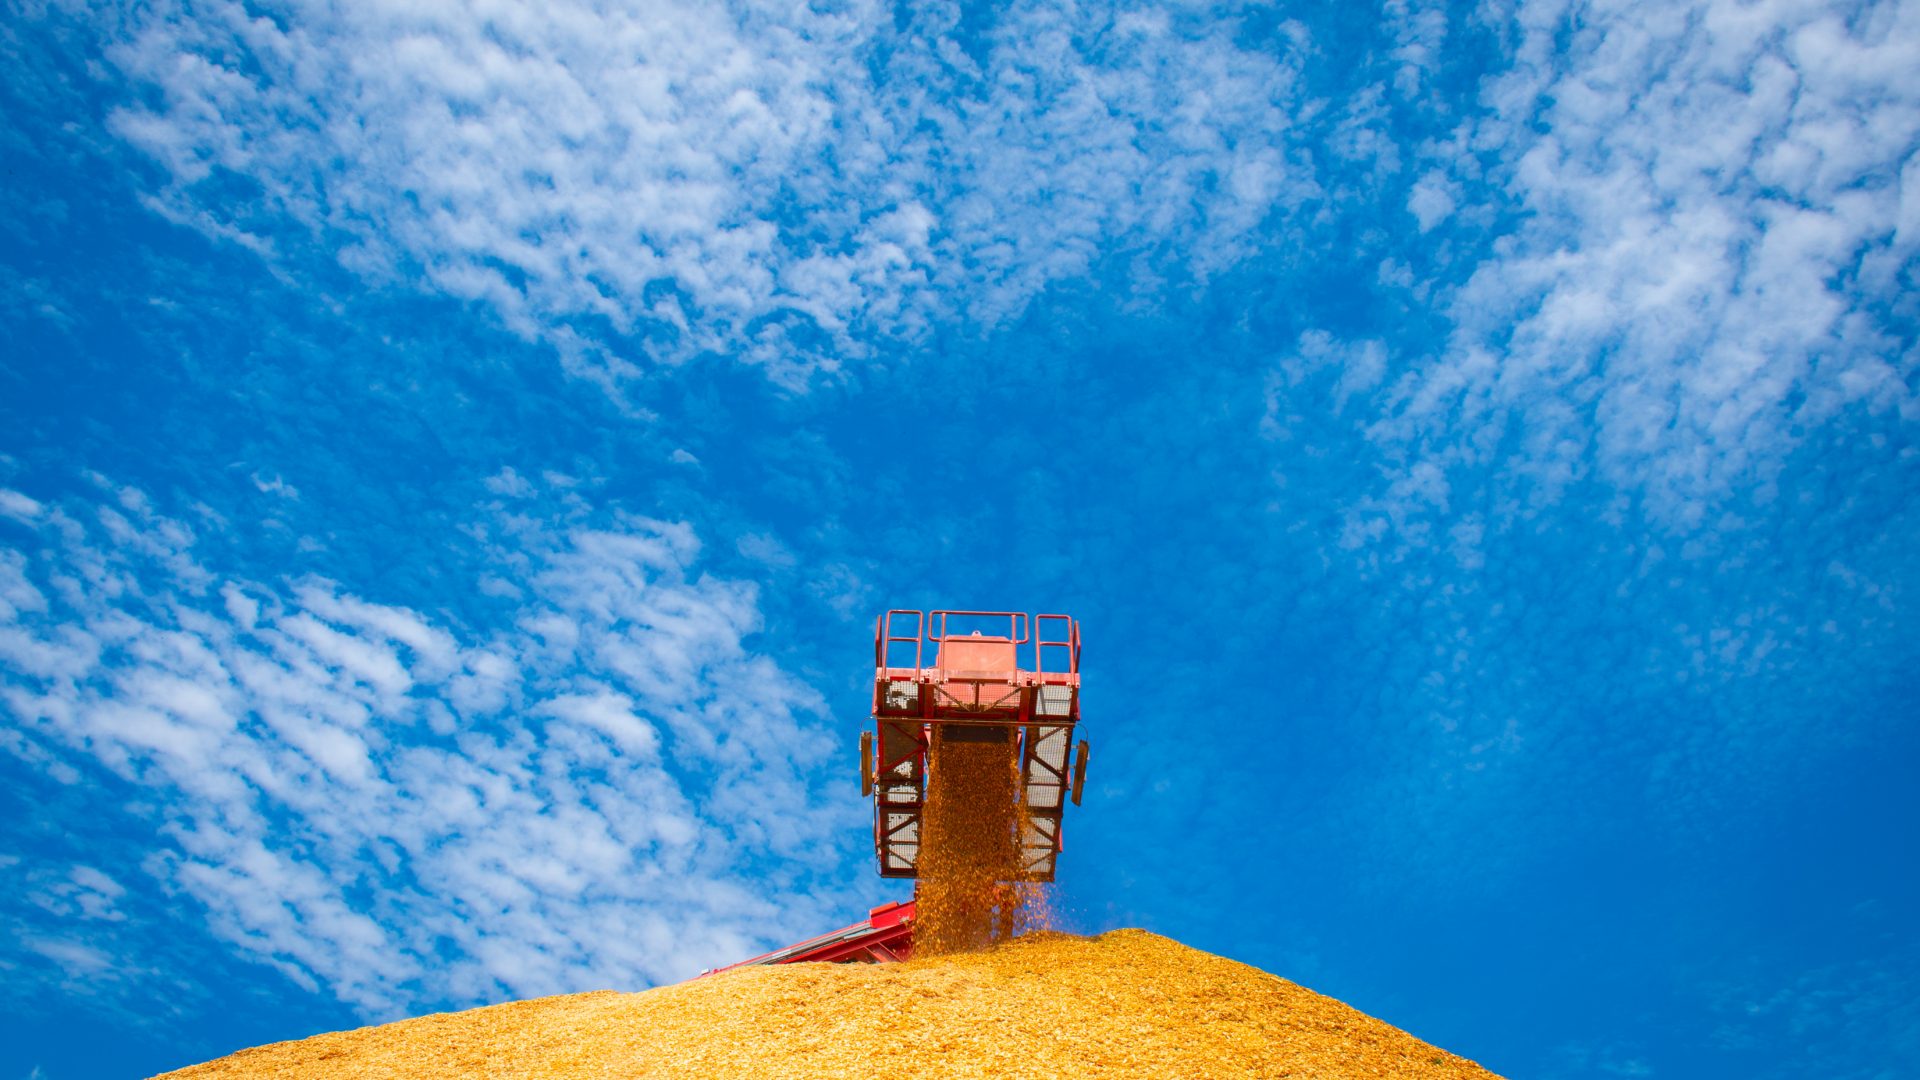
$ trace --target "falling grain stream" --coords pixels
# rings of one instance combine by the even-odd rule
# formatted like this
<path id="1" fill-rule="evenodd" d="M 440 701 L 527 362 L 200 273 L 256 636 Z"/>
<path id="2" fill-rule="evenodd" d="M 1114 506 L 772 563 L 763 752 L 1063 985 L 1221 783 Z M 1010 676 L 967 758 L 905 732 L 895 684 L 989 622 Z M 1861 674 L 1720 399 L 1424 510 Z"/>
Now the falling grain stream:
<path id="1" fill-rule="evenodd" d="M 1016 803 L 1017 767 L 1014 742 L 972 742 L 940 738 L 933 743 L 919 859 L 914 949 L 918 957 L 931 957 L 978 949 L 1031 931 L 1052 928 L 1046 886 L 1018 881 L 1019 836 L 1025 827 L 1024 807 Z"/>

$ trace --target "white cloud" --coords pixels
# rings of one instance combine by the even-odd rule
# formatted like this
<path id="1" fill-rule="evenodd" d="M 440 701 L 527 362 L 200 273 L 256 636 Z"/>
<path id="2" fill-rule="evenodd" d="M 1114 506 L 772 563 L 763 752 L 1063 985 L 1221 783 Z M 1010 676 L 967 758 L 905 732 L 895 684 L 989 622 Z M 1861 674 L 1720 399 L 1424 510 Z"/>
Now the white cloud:
<path id="1" fill-rule="evenodd" d="M 32 522 L 41 513 L 41 505 L 36 501 L 18 492 L 7 490 L 0 490 L 0 513 L 27 522 Z"/>
<path id="2" fill-rule="evenodd" d="M 543 707 L 548 714 L 564 718 L 608 736 L 625 760 L 647 763 L 657 756 L 661 742 L 654 728 L 634 713 L 632 700 L 623 695 L 602 690 L 592 695 L 561 695 L 545 703 Z"/>
<path id="3" fill-rule="evenodd" d="M 1409 196 L 1408 208 L 1416 217 L 1421 233 L 1429 231 L 1453 214 L 1461 194 L 1459 186 L 1436 170 L 1427 172 L 1415 184 Z"/>
<path id="4" fill-rule="evenodd" d="M 65 939 L 31 938 L 24 943 L 30 951 L 34 952 L 57 964 L 71 977 L 82 978 L 95 976 L 110 969 L 113 964 L 112 959 L 99 950 L 84 943 Z"/>
<path id="5" fill-rule="evenodd" d="M 1383 22 L 1395 42 L 1390 54 L 1397 64 L 1394 80 L 1395 87 L 1401 95 L 1410 98 L 1420 93 L 1433 71 L 1440 66 L 1441 54 L 1446 47 L 1449 27 L 1446 8 L 1442 5 L 1406 0 L 1386 0 L 1382 5 Z"/>
<path id="6" fill-rule="evenodd" d="M 1910 380 L 1920 360 L 1875 310 L 1902 290 L 1920 243 L 1903 224 L 1904 180 L 1920 131 L 1920 87 L 1908 61 L 1920 51 L 1920 9 L 1888 3 L 1862 11 L 1816 2 L 1712 2 L 1684 5 L 1586 4 L 1574 16 L 1558 3 L 1521 4 L 1512 14 L 1518 42 L 1513 68 L 1485 86 L 1490 112 L 1473 122 L 1459 162 L 1490 153 L 1504 160 L 1507 194 L 1527 216 L 1449 302 L 1457 330 L 1446 351 L 1396 384 L 1370 434 L 1384 446 L 1433 458 L 1444 467 L 1487 464 L 1486 434 L 1504 429 L 1519 452 L 1504 462 L 1533 479 L 1545 500 L 1589 474 L 1637 495 L 1656 516 L 1681 529 L 1700 525 L 1726 491 L 1769 482 L 1804 430 L 1854 406 L 1920 417 Z M 1436 169 L 1416 184 L 1410 205 L 1424 231 L 1455 207 L 1454 182 Z"/>
<path id="7" fill-rule="evenodd" d="M 1273 366 L 1264 434 L 1275 443 L 1275 498 L 1326 566 L 1367 583 L 1351 619 L 1400 645 L 1375 661 L 1405 768 L 1379 768 L 1376 790 L 1356 793 L 1357 826 L 1412 865 L 1431 851 L 1472 851 L 1485 867 L 1564 838 L 1471 819 L 1524 801 L 1609 754 L 1658 763 L 1644 793 L 1652 817 L 1691 843 L 1783 789 L 1805 761 L 1873 738 L 1874 711 L 1808 728 L 1805 717 L 1900 670 L 1906 639 L 1893 612 L 1908 516 L 1886 479 L 1855 491 L 1850 436 L 1877 439 L 1920 416 L 1909 295 L 1919 247 L 1902 235 L 1903 178 L 1920 137 L 1920 82 L 1888 58 L 1920 54 L 1920 8 L 1889 4 L 1852 13 L 1822 3 L 1526 4 L 1485 11 L 1516 46 L 1511 67 L 1480 87 L 1486 111 L 1420 154 L 1421 184 L 1460 190 L 1428 205 L 1423 226 L 1454 202 L 1445 242 L 1409 248 L 1453 328 L 1436 348 L 1422 323 L 1374 342 L 1308 332 Z M 1687 722 L 1637 731 L 1635 745 L 1571 720 L 1562 700 L 1599 715 L 1684 716 Z M 1387 301 L 1429 311 L 1420 276 L 1380 269 Z M 1481 245 L 1462 224 L 1514 222 Z M 1830 552 L 1881 568 L 1855 582 Z"/>
<path id="8" fill-rule="evenodd" d="M 423 1002 L 474 1001 L 671 979 L 833 920 L 848 806 L 821 803 L 808 780 L 829 752 L 816 692 L 742 644 L 759 624 L 751 587 L 693 572 L 700 545 L 686 526 L 618 516 L 599 528 L 567 527 L 522 516 L 490 522 L 501 566 L 524 597 L 509 630 L 471 641 L 417 612 L 356 597 L 337 583 L 312 578 L 286 588 L 217 578 L 197 562 L 191 533 L 131 496 L 117 524 L 88 525 L 80 506 L 50 507 L 40 520 L 38 551 L 0 561 L 7 596 L 38 583 L 49 604 L 18 604 L 0 628 L 0 706 L 19 741 L 8 748 L 95 762 L 144 788 L 164 838 L 148 869 L 203 904 L 216 934 L 376 1015 Z M 110 920 L 123 885 L 79 866 L 36 892 L 40 906 Z M 32 947 L 72 972 L 92 963 L 85 942 L 49 939 Z"/>
<path id="9" fill-rule="evenodd" d="M 920 5 L 906 27 L 880 6 L 751 8 L 668 2 L 631 11 L 569 1 L 523 12 L 459 0 L 411 6 L 290 0 L 279 4 L 154 5 L 114 28 L 110 56 L 138 93 L 111 117 L 112 130 L 162 164 L 170 181 L 153 204 L 179 220 L 285 260 L 315 234 L 352 270 L 490 305 L 517 332 L 552 343 L 576 369 L 615 383 L 656 362 L 714 352 L 743 358 L 793 387 L 884 340 L 919 341 L 943 317 L 989 328 L 1015 316 L 1048 284 L 1082 275 L 1107 251 L 1164 251 L 1203 276 L 1254 251 L 1250 231 L 1271 212 L 1313 197 L 1319 189 L 1291 136 L 1296 72 L 1266 49 L 1242 47 L 1231 25 L 1031 3 L 1006 8 L 977 56 L 957 46 L 958 5 Z"/>
<path id="10" fill-rule="evenodd" d="M 503 467 L 500 472 L 485 479 L 484 484 L 493 493 L 511 498 L 527 498 L 534 494 L 534 489 L 531 483 L 511 467 Z"/>
<path id="11" fill-rule="evenodd" d="M 736 543 L 736 550 L 747 559 L 771 568 L 790 568 L 798 564 L 797 556 L 777 537 L 767 533 L 752 533 L 741 537 Z"/>
<path id="12" fill-rule="evenodd" d="M 21 882 L 28 902 L 65 920 L 119 922 L 125 917 L 116 904 L 126 893 L 126 889 L 110 876 L 91 866 L 74 864 L 50 873 L 41 868 L 23 874 Z"/>
<path id="13" fill-rule="evenodd" d="M 279 476 L 263 477 L 259 472 L 251 473 L 251 479 L 257 489 L 263 493 L 279 495 L 290 500 L 299 500 L 299 492 L 297 488 L 287 483 Z"/>

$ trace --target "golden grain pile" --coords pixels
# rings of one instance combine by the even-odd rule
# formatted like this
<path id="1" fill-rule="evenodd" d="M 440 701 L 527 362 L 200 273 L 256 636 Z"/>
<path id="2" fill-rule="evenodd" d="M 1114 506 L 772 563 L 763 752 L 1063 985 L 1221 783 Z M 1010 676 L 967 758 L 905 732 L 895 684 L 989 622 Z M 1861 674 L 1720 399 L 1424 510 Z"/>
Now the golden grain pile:
<path id="1" fill-rule="evenodd" d="M 979 951 L 886 965 L 797 964 L 746 968 L 640 993 L 597 992 L 507 1004 L 261 1047 L 170 1075 L 181 1078 L 281 1077 L 338 1080 L 465 1077 L 592 1078 L 1075 1078 L 1487 1078 L 1493 1074 L 1331 999 L 1247 966 L 1135 929 L 1088 938 L 1042 933 Z"/>

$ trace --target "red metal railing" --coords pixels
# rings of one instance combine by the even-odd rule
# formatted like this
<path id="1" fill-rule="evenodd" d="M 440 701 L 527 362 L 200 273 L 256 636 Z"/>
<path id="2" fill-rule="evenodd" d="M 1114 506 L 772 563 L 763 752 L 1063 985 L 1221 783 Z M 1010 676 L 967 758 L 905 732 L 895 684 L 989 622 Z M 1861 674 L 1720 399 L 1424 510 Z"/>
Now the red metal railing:
<path id="1" fill-rule="evenodd" d="M 1077 621 L 1065 614 L 1041 614 L 1034 617 L 1022 612 L 939 610 L 927 612 L 899 609 L 887 611 L 877 622 L 875 640 L 876 668 L 908 671 L 905 652 L 906 646 L 912 646 L 912 671 L 927 667 L 927 645 L 935 646 L 933 667 L 947 667 L 938 646 L 948 641 L 980 640 L 984 643 L 1009 643 L 1016 647 L 1016 666 L 1038 673 L 1077 674 L 1080 660 L 1080 634 Z M 1002 628 L 993 624 L 1004 620 L 1004 633 L 984 634 L 981 630 Z M 968 620 L 984 624 L 973 629 L 965 626 Z M 1031 657 L 1031 666 L 1021 662 Z"/>
<path id="2" fill-rule="evenodd" d="M 890 663 L 892 646 L 897 643 L 903 644 L 910 643 L 914 646 L 914 662 L 912 667 L 917 670 L 922 666 L 922 648 L 925 638 L 926 616 L 918 610 L 890 610 L 880 618 L 876 633 L 876 668 L 903 667 Z M 911 616 L 915 622 L 913 632 L 909 635 L 895 633 L 895 620 L 896 616 Z"/>
<path id="3" fill-rule="evenodd" d="M 1028 615 L 1020 612 L 964 611 L 936 610 L 928 613 L 927 641 L 937 643 L 956 637 L 969 636 L 970 632 L 950 635 L 947 631 L 949 618 L 1007 620 L 1008 634 L 996 635 L 1016 644 L 1025 644 L 1028 640 Z"/>
<path id="4" fill-rule="evenodd" d="M 1065 664 L 1060 673 L 1069 674 L 1077 673 L 1080 653 L 1078 624 L 1070 616 L 1058 614 L 1042 614 L 1035 617 L 1035 673 L 1047 672 L 1046 658 L 1048 649 L 1065 650 Z M 1060 624 L 1057 632 L 1061 635 L 1057 641 L 1048 637 L 1048 627 L 1051 622 Z"/>

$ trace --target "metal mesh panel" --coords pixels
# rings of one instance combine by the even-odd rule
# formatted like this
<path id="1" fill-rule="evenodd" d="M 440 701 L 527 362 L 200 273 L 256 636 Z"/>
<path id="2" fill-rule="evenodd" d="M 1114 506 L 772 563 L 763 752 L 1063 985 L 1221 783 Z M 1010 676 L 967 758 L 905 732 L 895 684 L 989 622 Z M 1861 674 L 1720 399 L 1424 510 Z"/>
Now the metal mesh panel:
<path id="1" fill-rule="evenodd" d="M 1056 717 L 1070 716 L 1074 691 L 1072 687 L 1049 685 L 1038 687 L 1035 698 L 1034 711 L 1037 715 Z"/>
<path id="2" fill-rule="evenodd" d="M 918 692 L 916 684 L 906 681 L 895 680 L 887 682 L 883 697 L 883 707 L 889 712 L 907 712 L 914 707 L 918 699 Z"/>

